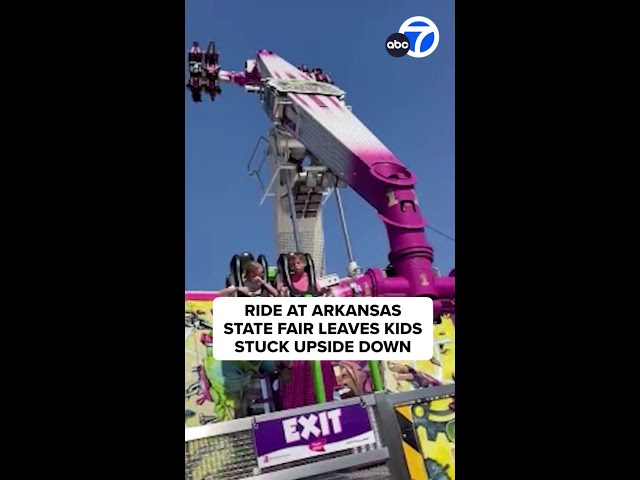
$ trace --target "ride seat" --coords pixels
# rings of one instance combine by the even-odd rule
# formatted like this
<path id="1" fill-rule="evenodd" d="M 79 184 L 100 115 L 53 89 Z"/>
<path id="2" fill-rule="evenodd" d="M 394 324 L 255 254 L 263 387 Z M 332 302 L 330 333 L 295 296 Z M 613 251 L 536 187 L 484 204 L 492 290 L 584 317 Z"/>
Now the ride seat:
<path id="1" fill-rule="evenodd" d="M 251 252 L 245 252 L 243 253 L 234 255 L 230 263 L 230 280 L 233 282 L 232 285 L 239 286 L 245 286 L 244 270 L 249 262 L 256 261 L 262 266 L 263 270 L 262 278 L 266 281 L 268 281 L 268 263 L 266 257 L 262 254 L 258 256 L 257 261 Z M 260 294 L 267 297 L 268 293 L 263 286 Z M 238 291 L 237 296 L 247 296 Z M 227 283 L 229 280 L 229 276 L 228 278 Z"/>
<path id="2" fill-rule="evenodd" d="M 306 291 L 300 291 L 294 288 L 291 278 L 291 272 L 289 266 L 289 260 L 294 253 L 280 255 L 277 263 L 279 271 L 281 274 L 283 283 L 288 289 L 291 297 L 308 297 L 306 296 L 316 297 L 320 295 L 316 287 L 317 279 L 313 260 L 310 254 L 305 254 L 306 263 L 305 272 L 308 279 L 308 287 Z"/>
<path id="3" fill-rule="evenodd" d="M 188 58 L 189 62 L 202 62 L 203 57 L 203 53 L 201 51 L 199 52 L 189 52 L 188 54 Z"/>

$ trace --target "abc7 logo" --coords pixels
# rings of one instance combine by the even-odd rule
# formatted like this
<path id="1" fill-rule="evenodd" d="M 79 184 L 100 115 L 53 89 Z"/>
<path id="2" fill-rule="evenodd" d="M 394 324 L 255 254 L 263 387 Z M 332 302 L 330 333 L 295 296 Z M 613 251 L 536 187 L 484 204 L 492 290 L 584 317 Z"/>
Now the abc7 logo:
<path id="1" fill-rule="evenodd" d="M 386 41 L 386 47 L 387 51 L 391 56 L 399 58 L 405 56 L 409 50 L 410 46 L 410 42 L 406 35 L 399 33 L 394 33 L 389 36 Z"/>

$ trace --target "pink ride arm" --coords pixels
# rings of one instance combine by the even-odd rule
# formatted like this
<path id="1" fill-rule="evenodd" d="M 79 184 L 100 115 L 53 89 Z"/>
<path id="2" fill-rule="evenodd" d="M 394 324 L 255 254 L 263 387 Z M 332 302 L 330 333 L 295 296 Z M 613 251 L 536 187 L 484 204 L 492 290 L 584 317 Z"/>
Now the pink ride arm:
<path id="1" fill-rule="evenodd" d="M 389 277 L 385 278 L 381 276 L 379 279 L 378 286 L 388 287 L 389 286 L 396 287 L 391 290 L 384 290 L 384 295 L 374 294 L 371 278 L 382 272 L 378 269 L 373 269 L 368 271 L 361 277 L 357 279 L 346 278 L 338 285 L 331 288 L 331 294 L 335 297 L 385 296 L 388 297 L 393 297 L 412 296 L 406 294 L 407 287 L 407 283 L 406 279 L 399 277 Z M 455 305 L 450 299 L 442 298 L 446 295 L 440 295 L 441 299 L 434 299 L 434 318 L 446 313 L 453 314 Z M 374 293 L 382 293 L 378 291 Z"/>
<path id="2" fill-rule="evenodd" d="M 312 83 L 308 76 L 274 53 L 262 49 L 257 55 L 256 66 L 248 73 L 220 71 L 220 79 L 232 82 L 242 86 L 256 86 L 268 78 L 280 83 L 280 88 L 290 88 L 283 93 L 292 103 L 285 108 L 281 118 L 273 118 L 274 91 L 266 88 L 264 92 L 264 108 L 272 121 L 279 123 L 300 141 L 317 159 L 376 209 L 386 228 L 390 246 L 389 260 L 393 267 L 394 277 L 386 277 L 381 269 L 369 269 L 361 278 L 345 280 L 342 285 L 331 288 L 334 296 L 427 296 L 433 298 L 435 314 L 448 313 L 454 309 L 455 277 L 436 277 L 432 270 L 433 250 L 425 235 L 426 222 L 421 214 L 415 190 L 416 178 L 384 144 L 346 107 L 338 88 L 335 93 L 317 90 L 294 90 L 302 82 Z"/>
<path id="3" fill-rule="evenodd" d="M 260 84 L 260 77 L 256 74 L 250 75 L 244 72 L 226 71 L 220 70 L 218 76 L 218 80 L 224 81 L 235 84 L 241 86 L 252 85 L 256 85 L 256 86 Z"/>
<path id="4" fill-rule="evenodd" d="M 388 149 L 346 106 L 337 96 L 309 93 L 288 93 L 292 105 L 285 112 L 283 125 L 306 146 L 322 164 L 326 166 L 377 210 L 386 227 L 391 249 L 389 259 L 394 268 L 394 277 L 385 277 L 380 269 L 369 270 L 358 282 L 362 287 L 360 295 L 383 296 L 428 296 L 436 299 L 440 298 L 432 268 L 433 250 L 426 240 L 425 231 L 426 224 L 420 212 L 415 190 L 415 178 Z M 262 79 L 271 78 L 286 82 L 308 80 L 307 76 L 280 57 L 270 52 L 260 51 L 257 57 L 257 66 Z"/>

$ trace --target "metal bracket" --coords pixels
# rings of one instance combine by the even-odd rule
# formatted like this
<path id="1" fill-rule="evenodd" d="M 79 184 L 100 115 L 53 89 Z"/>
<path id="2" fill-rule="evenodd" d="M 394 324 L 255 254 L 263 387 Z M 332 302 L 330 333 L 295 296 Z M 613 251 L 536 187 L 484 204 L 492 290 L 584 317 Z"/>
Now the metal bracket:
<path id="1" fill-rule="evenodd" d="M 330 287 L 338 285 L 340 282 L 340 277 L 336 274 L 328 274 L 317 278 L 317 283 L 322 287 Z"/>
<path id="2" fill-rule="evenodd" d="M 247 169 L 249 176 L 256 176 L 264 192 L 264 185 L 260 176 L 260 172 L 267 158 L 266 154 L 264 155 L 257 168 L 252 169 L 252 164 L 261 142 L 264 142 L 268 144 L 268 139 L 263 136 L 260 136 L 257 141 L 255 145 L 247 165 Z"/>
<path id="3" fill-rule="evenodd" d="M 271 191 L 276 181 L 279 177 L 281 171 L 295 171 L 296 167 L 292 165 L 278 165 L 266 189 L 263 186 L 263 195 L 258 205 L 262 206 L 267 197 L 272 197 L 276 195 L 276 193 Z"/>
<path id="4" fill-rule="evenodd" d="M 273 189 L 275 183 L 283 171 L 297 171 L 299 167 L 288 163 L 290 153 L 288 148 L 280 149 L 279 140 L 281 135 L 288 136 L 291 134 L 275 125 L 271 130 L 268 138 L 264 136 L 259 137 L 252 151 L 247 167 L 248 174 L 257 178 L 261 188 L 262 194 L 259 205 L 263 205 L 267 197 L 275 197 L 277 193 Z M 313 164 L 303 167 L 302 176 L 306 173 L 323 173 L 334 177 L 337 182 L 329 182 L 330 184 L 325 186 L 321 193 L 322 197 L 320 203 L 323 207 L 335 191 L 336 188 L 345 188 L 347 185 L 343 182 L 329 169 L 326 166 Z M 262 170 L 267 162 L 270 158 L 277 167 L 266 185 L 262 178 Z M 259 148 L 263 141 L 267 146 L 259 163 L 254 167 L 254 161 Z M 293 184 L 301 180 L 301 174 L 297 174 L 292 176 L 291 180 Z M 309 154 L 313 162 L 314 157 L 309 151 Z"/>

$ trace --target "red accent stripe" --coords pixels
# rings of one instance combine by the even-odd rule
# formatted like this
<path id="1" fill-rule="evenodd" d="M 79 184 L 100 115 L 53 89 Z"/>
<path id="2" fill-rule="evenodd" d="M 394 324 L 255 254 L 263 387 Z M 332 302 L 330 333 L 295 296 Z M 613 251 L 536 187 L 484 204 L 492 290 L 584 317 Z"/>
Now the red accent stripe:
<path id="1" fill-rule="evenodd" d="M 297 69 L 295 73 L 291 72 L 288 72 L 288 75 L 290 75 L 290 78 L 295 79 L 301 79 L 305 80 L 310 78 L 307 74 Z"/>
<path id="2" fill-rule="evenodd" d="M 343 106 L 335 97 L 329 96 L 329 101 L 335 105 L 338 109 L 342 110 L 343 108 Z"/>
<path id="3" fill-rule="evenodd" d="M 328 107 L 322 101 L 319 96 L 313 95 L 308 95 L 314 102 L 315 103 L 320 107 Z"/>
<path id="4" fill-rule="evenodd" d="M 310 107 L 308 103 L 305 101 L 303 96 L 298 94 L 292 94 L 294 93 L 290 94 L 293 98 L 300 102 L 300 103 L 308 108 Z"/>

